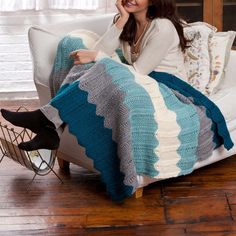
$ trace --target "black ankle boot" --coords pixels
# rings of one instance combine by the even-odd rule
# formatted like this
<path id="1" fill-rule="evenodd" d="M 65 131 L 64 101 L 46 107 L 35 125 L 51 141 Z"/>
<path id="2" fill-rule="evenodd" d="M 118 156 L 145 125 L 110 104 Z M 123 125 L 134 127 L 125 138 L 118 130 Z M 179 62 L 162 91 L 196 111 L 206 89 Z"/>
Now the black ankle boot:
<path id="1" fill-rule="evenodd" d="M 1 109 L 2 116 L 8 121 L 14 125 L 17 126 L 29 129 L 33 132 L 35 133 L 39 133 L 42 127 L 47 127 L 47 126 L 55 129 L 55 128 L 54 124 L 45 117 L 45 116 L 39 109 L 34 111 L 24 112 L 14 112 L 3 109 Z"/>
<path id="2" fill-rule="evenodd" d="M 32 140 L 25 142 L 20 143 L 18 146 L 21 149 L 27 151 L 31 151 L 41 149 L 45 149 L 54 150 L 58 148 L 59 147 L 60 139 L 56 131 L 56 130 L 53 129 L 48 127 L 45 127 L 40 130 L 40 131 Z"/>

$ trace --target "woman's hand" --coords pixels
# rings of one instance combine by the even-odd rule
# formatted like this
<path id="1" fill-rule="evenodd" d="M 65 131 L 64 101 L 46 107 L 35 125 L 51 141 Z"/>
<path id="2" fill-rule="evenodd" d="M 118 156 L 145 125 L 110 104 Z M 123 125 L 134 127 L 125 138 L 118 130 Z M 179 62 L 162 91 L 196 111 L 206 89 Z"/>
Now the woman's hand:
<path id="1" fill-rule="evenodd" d="M 126 11 L 123 5 L 124 0 L 117 0 L 115 5 L 116 5 L 117 8 L 120 14 L 120 16 L 117 22 L 116 21 L 116 26 L 121 29 L 122 29 L 127 22 L 129 18 L 129 12 Z"/>
<path id="2" fill-rule="evenodd" d="M 84 64 L 89 63 L 94 61 L 96 57 L 98 52 L 94 50 L 79 49 L 79 50 L 74 51 L 70 53 L 70 57 L 72 57 L 74 61 L 74 63 L 75 65 L 80 64 Z"/>

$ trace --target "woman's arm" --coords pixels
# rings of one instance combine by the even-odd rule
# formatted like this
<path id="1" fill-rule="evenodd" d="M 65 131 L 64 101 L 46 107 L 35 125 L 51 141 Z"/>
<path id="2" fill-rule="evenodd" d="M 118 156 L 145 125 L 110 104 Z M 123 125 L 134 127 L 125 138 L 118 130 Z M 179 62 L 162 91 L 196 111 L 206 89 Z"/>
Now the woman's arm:
<path id="1" fill-rule="evenodd" d="M 106 32 L 95 44 L 90 50 L 85 49 L 81 49 L 71 52 L 70 55 L 74 60 L 74 64 L 83 64 L 98 60 L 102 58 L 111 56 L 114 52 L 119 46 L 120 42 L 119 37 L 123 29 L 119 29 L 114 23 Z"/>
<path id="2" fill-rule="evenodd" d="M 110 26 L 106 32 L 95 45 L 94 44 L 93 50 L 100 51 L 110 56 L 114 53 L 115 50 L 119 47 L 120 43 L 120 42 L 119 38 L 123 30 L 123 29 L 129 18 L 129 14 L 125 9 L 123 6 L 122 0 L 117 0 L 116 2 L 116 6 L 119 12 L 119 16 L 118 19 L 115 24 L 112 24 L 112 26 Z"/>
<path id="3" fill-rule="evenodd" d="M 123 29 L 118 28 L 116 25 L 117 24 L 115 24 L 111 26 L 105 33 L 95 44 L 92 49 L 93 50 L 97 51 L 101 51 L 109 56 L 113 54 L 115 50 L 119 47 L 120 43 L 119 37 L 122 32 Z"/>
<path id="4" fill-rule="evenodd" d="M 109 27 L 109 28 L 101 38 L 96 43 L 91 50 L 77 50 L 70 53 L 70 55 L 74 60 L 74 64 L 82 64 L 87 63 L 98 60 L 105 57 L 111 56 L 119 46 L 120 42 L 119 37 L 123 30 L 123 28 L 127 22 L 129 18 L 129 13 L 124 9 L 123 5 L 122 0 L 117 0 L 116 2 L 116 6 L 119 12 L 119 17 L 116 23 Z"/>

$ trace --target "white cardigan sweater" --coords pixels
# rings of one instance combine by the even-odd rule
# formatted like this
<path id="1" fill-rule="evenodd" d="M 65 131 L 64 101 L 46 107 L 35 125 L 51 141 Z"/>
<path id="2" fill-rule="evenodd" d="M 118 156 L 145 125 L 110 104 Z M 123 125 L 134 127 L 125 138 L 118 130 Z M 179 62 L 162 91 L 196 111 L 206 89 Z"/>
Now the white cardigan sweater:
<path id="1" fill-rule="evenodd" d="M 131 48 L 129 44 L 119 39 L 122 29 L 117 28 L 114 23 L 99 40 L 94 47 L 94 49 L 99 51 L 98 55 L 96 60 L 100 58 L 105 56 L 112 55 L 117 48 L 121 47 L 123 53 L 125 58 L 130 65 L 133 65 L 134 69 L 138 72 L 146 75 L 153 71 L 166 72 L 174 75 L 181 79 L 186 81 L 187 77 L 184 65 L 184 59 L 182 51 L 181 52 L 179 37 L 174 25 L 170 20 L 163 18 L 159 18 L 152 21 L 142 40 L 140 48 L 140 52 L 139 56 L 135 62 L 132 62 L 131 57 Z"/>

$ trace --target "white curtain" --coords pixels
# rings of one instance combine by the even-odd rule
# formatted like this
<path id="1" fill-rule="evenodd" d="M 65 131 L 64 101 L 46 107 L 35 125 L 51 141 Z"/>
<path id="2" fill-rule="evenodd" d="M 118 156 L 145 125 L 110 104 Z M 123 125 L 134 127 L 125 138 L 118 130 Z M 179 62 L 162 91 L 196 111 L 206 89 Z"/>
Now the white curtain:
<path id="1" fill-rule="evenodd" d="M 33 10 L 54 9 L 70 9 L 89 10 L 95 10 L 101 8 L 106 8 L 107 6 L 108 0 L 0 0 L 0 11 L 7 12 L 11 11 L 28 10 Z"/>

